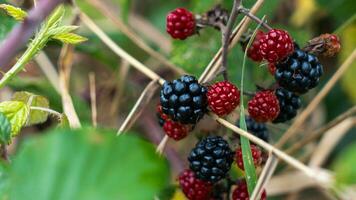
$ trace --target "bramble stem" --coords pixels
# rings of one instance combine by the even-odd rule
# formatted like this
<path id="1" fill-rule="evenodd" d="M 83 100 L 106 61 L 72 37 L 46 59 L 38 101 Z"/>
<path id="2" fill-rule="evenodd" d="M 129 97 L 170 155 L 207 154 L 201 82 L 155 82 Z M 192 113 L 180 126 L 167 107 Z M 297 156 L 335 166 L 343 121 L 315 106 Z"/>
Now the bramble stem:
<path id="1" fill-rule="evenodd" d="M 254 14 L 250 13 L 250 10 L 246 8 L 242 7 L 241 6 L 238 10 L 238 12 L 239 12 L 250 18 L 255 21 L 259 24 L 260 24 L 265 28 L 269 30 L 270 30 L 273 28 L 271 27 L 265 22 L 256 16 Z"/>
<path id="2" fill-rule="evenodd" d="M 241 4 L 241 0 L 234 0 L 234 4 L 227 24 L 225 28 L 223 29 L 222 30 L 222 38 L 223 42 L 222 47 L 223 45 L 222 54 L 222 71 L 224 78 L 224 80 L 228 81 L 227 63 L 227 59 L 228 49 L 230 41 L 230 38 L 232 31 L 233 26 L 237 18 L 239 11 L 238 13 L 238 8 L 239 8 Z"/>

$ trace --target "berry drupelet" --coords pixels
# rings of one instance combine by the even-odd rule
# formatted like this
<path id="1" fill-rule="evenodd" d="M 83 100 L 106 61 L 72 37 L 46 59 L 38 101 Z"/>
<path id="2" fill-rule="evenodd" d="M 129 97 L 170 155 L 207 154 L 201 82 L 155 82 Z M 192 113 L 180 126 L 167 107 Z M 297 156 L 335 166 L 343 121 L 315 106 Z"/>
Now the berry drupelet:
<path id="1" fill-rule="evenodd" d="M 162 108 L 163 113 L 167 114 L 173 121 L 179 122 L 183 124 L 196 124 L 204 115 L 207 111 L 207 88 L 199 84 L 195 77 L 187 75 L 183 75 L 182 77 L 171 82 L 166 81 L 162 87 L 160 94 L 160 101 Z"/>
<path id="2" fill-rule="evenodd" d="M 296 49 L 293 54 L 289 56 L 283 61 L 276 64 L 277 69 L 274 76 L 280 86 L 290 91 L 302 94 L 313 88 L 317 86 L 319 82 L 319 80 L 323 73 L 323 69 L 322 65 L 318 61 L 317 57 L 302 50 Z"/>
<path id="3" fill-rule="evenodd" d="M 184 8 L 178 8 L 173 11 L 172 11 L 167 15 L 166 22 L 166 31 L 175 39 L 179 39 L 183 40 L 192 35 L 195 33 L 195 29 L 196 23 L 193 14 Z"/>
<path id="4" fill-rule="evenodd" d="M 256 167 L 261 165 L 262 163 L 262 152 L 259 147 L 258 147 L 254 145 L 250 145 L 251 149 L 252 156 L 253 158 L 254 164 Z M 236 151 L 236 152 L 235 156 L 237 165 L 240 169 L 244 170 L 244 166 L 243 159 L 242 150 L 240 146 Z"/>
<path id="5" fill-rule="evenodd" d="M 283 59 L 293 52 L 294 48 L 294 44 L 292 39 L 288 32 L 283 30 L 277 29 L 273 29 L 261 36 L 261 37 L 259 41 L 260 47 L 259 46 L 260 54 L 263 58 L 264 59 L 271 63 L 274 63 Z"/>
<path id="6" fill-rule="evenodd" d="M 213 188 L 211 183 L 197 179 L 193 171 L 188 169 L 187 169 L 180 173 L 179 178 L 178 177 L 180 187 L 185 195 L 189 200 L 205 200 L 209 198 L 211 194 L 212 188 Z"/>
<path id="7" fill-rule="evenodd" d="M 262 122 L 273 121 L 278 115 L 280 111 L 279 103 L 278 100 L 273 91 L 267 90 L 263 91 L 261 91 L 257 92 L 255 96 L 248 102 L 248 111 L 250 115 L 250 117 L 254 119 L 257 122 Z"/>
<path id="8" fill-rule="evenodd" d="M 301 101 L 298 95 L 295 94 L 281 87 L 275 90 L 275 95 L 277 96 L 279 103 L 280 110 L 279 114 L 276 119 L 273 120 L 273 123 L 282 123 L 294 118 L 297 114 L 297 110 L 301 107 Z"/>
<path id="9" fill-rule="evenodd" d="M 251 45 L 248 49 L 247 52 L 247 56 L 254 61 L 259 62 L 260 62 L 264 59 L 263 58 L 260 52 L 260 38 L 264 35 L 263 31 L 259 30 L 258 30 L 254 39 L 254 40 Z"/>
<path id="10" fill-rule="evenodd" d="M 224 178 L 230 169 L 233 161 L 234 152 L 230 148 L 227 142 L 222 137 L 218 136 L 209 136 L 209 137 L 202 139 L 195 147 L 191 152 L 188 158 L 190 165 L 190 169 L 193 170 L 197 177 L 202 180 L 207 181 L 214 183 Z"/>
<path id="11" fill-rule="evenodd" d="M 239 105 L 240 101 L 240 92 L 236 86 L 231 83 L 227 81 L 221 81 L 223 82 L 218 82 L 214 84 L 209 87 L 207 95 L 209 107 L 213 112 L 219 116 L 224 116 L 230 113 Z"/>
<path id="12" fill-rule="evenodd" d="M 173 120 L 166 120 L 163 126 L 163 130 L 165 131 L 166 135 L 173 139 L 177 141 L 182 139 L 186 137 L 188 135 L 189 131 L 189 126 L 181 124 L 182 123 L 171 121 Z"/>
<path id="13" fill-rule="evenodd" d="M 249 195 L 247 187 L 246 180 L 240 180 L 237 184 L 236 188 L 233 191 L 232 196 L 232 200 L 249 200 Z M 263 190 L 260 200 L 266 200 L 267 198 L 266 192 L 267 191 Z"/>
<path id="14" fill-rule="evenodd" d="M 162 128 L 163 126 L 167 119 L 168 121 L 169 119 L 168 115 L 164 114 L 162 110 L 162 106 L 159 104 L 158 103 L 156 110 L 156 114 L 158 121 L 159 124 Z"/>
<path id="15" fill-rule="evenodd" d="M 259 123 L 255 121 L 255 120 L 250 117 L 246 116 L 245 121 L 246 119 L 246 123 L 247 131 L 251 133 L 257 137 L 267 142 L 269 141 L 269 132 L 267 128 L 265 123 Z M 239 128 L 239 121 L 237 121 L 237 125 Z M 240 138 L 239 134 L 238 137 Z"/>

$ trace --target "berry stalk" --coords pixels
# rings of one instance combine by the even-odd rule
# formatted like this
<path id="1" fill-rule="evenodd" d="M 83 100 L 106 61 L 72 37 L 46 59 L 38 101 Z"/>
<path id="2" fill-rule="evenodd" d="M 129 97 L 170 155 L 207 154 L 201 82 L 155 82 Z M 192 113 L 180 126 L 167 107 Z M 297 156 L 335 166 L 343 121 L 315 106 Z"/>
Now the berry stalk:
<path id="1" fill-rule="evenodd" d="M 239 12 L 250 18 L 259 24 L 260 24 L 265 28 L 268 30 L 272 30 L 272 27 L 271 27 L 265 22 L 256 16 L 254 14 L 250 13 L 250 10 L 246 8 L 242 7 L 241 6 L 238 10 L 238 12 Z"/>

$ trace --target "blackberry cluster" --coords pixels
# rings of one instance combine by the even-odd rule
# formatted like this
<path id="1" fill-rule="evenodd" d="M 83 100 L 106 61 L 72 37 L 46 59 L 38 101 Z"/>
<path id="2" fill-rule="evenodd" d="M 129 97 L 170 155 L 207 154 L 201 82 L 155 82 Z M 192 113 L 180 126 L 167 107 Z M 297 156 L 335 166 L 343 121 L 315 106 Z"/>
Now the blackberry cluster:
<path id="1" fill-rule="evenodd" d="M 156 114 L 158 121 L 159 124 L 162 128 L 165 123 L 167 119 L 168 121 L 168 116 L 162 112 L 162 108 L 161 105 L 157 105 L 156 112 Z"/>
<path id="2" fill-rule="evenodd" d="M 289 56 L 284 60 L 276 64 L 277 69 L 275 73 L 275 78 L 279 85 L 290 91 L 302 94 L 313 88 L 317 86 L 319 82 L 319 78 L 323 75 L 323 68 L 316 56 L 298 49 L 296 49 L 293 54 Z"/>
<path id="3" fill-rule="evenodd" d="M 177 8 L 169 13 L 167 16 L 166 21 L 166 31 L 175 39 L 179 39 L 183 40 L 192 35 L 195 33 L 195 29 L 196 25 L 195 19 L 193 13 L 184 8 Z"/>
<path id="4" fill-rule="evenodd" d="M 206 94 L 207 92 L 207 88 L 199 84 L 196 78 L 192 76 L 187 75 L 183 75 L 182 77 L 171 82 L 166 81 L 163 86 L 160 93 L 160 101 L 162 108 L 163 113 L 167 114 L 173 121 L 177 121 L 183 124 L 196 124 L 204 115 L 207 111 L 207 98 Z"/>
<path id="5" fill-rule="evenodd" d="M 297 114 L 297 110 L 301 107 L 301 101 L 298 95 L 295 94 L 285 89 L 280 87 L 281 88 L 276 89 L 275 94 L 277 96 L 279 103 L 280 108 L 280 112 L 276 119 L 272 121 L 274 122 L 272 123 L 278 123 L 285 122 L 289 120 L 294 118 Z"/>
<path id="6" fill-rule="evenodd" d="M 228 144 L 222 137 L 218 136 L 209 136 L 209 137 L 202 139 L 195 147 L 191 152 L 188 158 L 190 165 L 190 169 L 194 171 L 197 177 L 202 180 L 207 181 L 214 183 L 224 178 L 230 169 L 233 161 L 234 153 L 230 148 Z"/>

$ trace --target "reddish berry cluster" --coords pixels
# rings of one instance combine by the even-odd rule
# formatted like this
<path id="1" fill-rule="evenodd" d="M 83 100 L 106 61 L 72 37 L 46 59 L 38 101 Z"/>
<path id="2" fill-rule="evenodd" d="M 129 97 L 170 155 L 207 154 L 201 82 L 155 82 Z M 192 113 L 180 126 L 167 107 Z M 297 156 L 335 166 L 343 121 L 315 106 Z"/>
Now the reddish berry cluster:
<path id="1" fill-rule="evenodd" d="M 245 180 L 240 180 L 237 184 L 236 188 L 233 191 L 232 196 L 232 200 L 249 200 L 249 195 L 246 182 Z M 264 189 L 262 193 L 260 199 L 262 200 L 266 200 L 267 198 L 266 192 Z"/>
<path id="2" fill-rule="evenodd" d="M 221 81 L 223 82 L 218 82 L 210 86 L 207 94 L 209 107 L 214 113 L 220 116 L 222 116 L 226 115 L 230 113 L 239 105 L 240 101 L 240 92 L 237 87 L 230 82 L 226 81 Z"/>
<path id="3" fill-rule="evenodd" d="M 247 56 L 253 60 L 253 61 L 260 62 L 264 59 L 263 58 L 260 52 L 260 40 L 263 35 L 264 35 L 263 31 L 259 30 L 258 30 L 255 37 L 253 42 L 249 48 L 248 48 L 247 52 Z"/>
<path id="4" fill-rule="evenodd" d="M 275 95 L 273 91 L 267 90 L 265 91 L 261 91 L 257 92 L 255 96 L 248 102 L 248 111 L 250 115 L 251 118 L 258 122 L 262 122 L 273 121 L 278 115 L 280 110 L 278 98 Z"/>
<path id="5" fill-rule="evenodd" d="M 259 147 L 255 146 L 256 145 L 251 145 L 251 151 L 254 163 L 254 164 L 256 167 L 261 165 L 262 163 L 262 152 Z M 236 162 L 239 168 L 243 170 L 244 170 L 243 156 L 241 147 L 239 147 L 236 151 Z"/>
<path id="6" fill-rule="evenodd" d="M 209 198 L 213 187 L 211 183 L 197 179 L 193 171 L 186 169 L 179 175 L 179 183 L 181 188 L 183 192 L 189 200 L 205 200 Z"/>
<path id="7" fill-rule="evenodd" d="M 193 14 L 184 8 L 178 8 L 173 11 L 172 11 L 167 15 L 166 22 L 166 31 L 175 39 L 179 39 L 183 40 L 192 35 L 195 33 L 195 25 L 196 27 L 195 20 Z"/>

